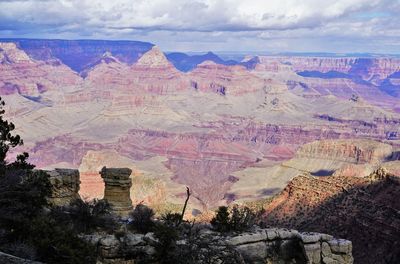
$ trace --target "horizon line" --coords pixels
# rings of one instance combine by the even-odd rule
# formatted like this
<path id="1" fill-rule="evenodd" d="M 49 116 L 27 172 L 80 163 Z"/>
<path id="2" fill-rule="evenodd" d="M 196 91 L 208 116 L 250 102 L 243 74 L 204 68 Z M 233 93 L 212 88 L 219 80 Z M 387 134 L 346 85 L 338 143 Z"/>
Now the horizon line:
<path id="1" fill-rule="evenodd" d="M 240 51 L 218 50 L 207 50 L 209 51 L 199 50 L 182 51 L 176 50 L 166 50 L 162 53 L 184 53 L 188 54 L 201 53 L 207 53 L 211 52 L 216 54 L 219 53 L 223 55 L 241 55 L 264 56 L 289 56 L 293 55 L 302 56 L 309 56 L 322 57 L 326 56 L 331 57 L 353 57 L 364 58 L 361 56 L 365 56 L 365 58 L 369 58 L 377 56 L 396 57 L 400 57 L 400 53 L 387 53 L 365 52 L 344 52 L 322 51 L 258 51 L 246 50 Z M 62 41 L 95 41 L 118 42 L 137 42 L 159 47 L 161 47 L 156 44 L 151 42 L 141 40 L 123 39 L 104 39 L 100 38 L 96 39 L 92 38 L 85 39 L 79 38 L 70 38 L 72 39 L 64 38 L 40 38 L 18 37 L 0 37 L 0 41 L 3 40 L 11 41 L 12 40 L 39 40 Z"/>

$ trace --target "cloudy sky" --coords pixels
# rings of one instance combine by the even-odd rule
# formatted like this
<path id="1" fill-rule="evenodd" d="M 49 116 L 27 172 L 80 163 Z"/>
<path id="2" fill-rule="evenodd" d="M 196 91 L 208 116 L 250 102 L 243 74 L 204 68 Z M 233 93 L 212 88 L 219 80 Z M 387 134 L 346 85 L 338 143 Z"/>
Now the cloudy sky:
<path id="1" fill-rule="evenodd" d="M 272 52 L 353 52 L 392 53 L 400 54 L 400 0 L 186 0 L 0 0 L 0 37 L 84 39 L 123 39 L 148 41 L 156 44 L 166 51 L 249 51 Z"/>

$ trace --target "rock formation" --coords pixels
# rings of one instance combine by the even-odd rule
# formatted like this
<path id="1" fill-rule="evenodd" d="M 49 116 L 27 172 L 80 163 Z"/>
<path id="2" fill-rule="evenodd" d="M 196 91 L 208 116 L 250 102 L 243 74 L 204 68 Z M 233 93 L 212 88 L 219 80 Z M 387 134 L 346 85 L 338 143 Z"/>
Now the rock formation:
<path id="1" fill-rule="evenodd" d="M 121 216 L 127 216 L 131 212 L 132 208 L 132 202 L 130 196 L 130 190 L 132 183 L 130 177 L 132 170 L 128 168 L 109 168 L 103 167 L 100 173 L 103 179 L 105 184 L 104 195 L 104 199 L 110 204 L 113 211 L 117 214 Z"/>
<path id="2" fill-rule="evenodd" d="M 270 263 L 294 263 L 327 264 L 333 263 L 342 264 L 349 264 L 353 263 L 352 250 L 352 245 L 351 241 L 340 239 L 336 239 L 329 235 L 318 233 L 300 233 L 295 230 L 273 228 L 271 229 L 258 229 L 250 232 L 246 232 L 224 236 L 219 233 L 206 229 L 201 231 L 201 237 L 207 238 L 211 247 L 221 248 L 221 246 L 229 246 L 239 253 L 245 263 L 259 264 Z M 151 257 L 155 251 L 154 246 L 157 240 L 152 233 L 142 234 L 136 234 L 128 233 L 124 236 L 118 239 L 114 235 L 98 236 L 94 235 L 85 237 L 86 239 L 97 246 L 100 258 L 99 261 L 104 264 L 115 263 L 135 263 L 135 258 L 141 256 Z M 186 240 L 182 240 L 177 243 L 188 243 Z"/>
<path id="3" fill-rule="evenodd" d="M 75 200 L 80 198 L 79 194 L 80 182 L 80 175 L 78 170 L 74 169 L 57 169 L 50 171 L 45 171 L 49 176 L 50 182 L 52 186 L 52 193 L 50 197 L 50 202 L 58 206 L 69 205 L 71 201 Z"/>
<path id="4" fill-rule="evenodd" d="M 399 177 L 390 173 L 381 168 L 366 177 L 358 177 L 338 175 L 323 177 L 313 177 L 309 175 L 299 176 L 293 179 L 283 191 L 277 196 L 266 207 L 265 221 L 268 226 L 280 226 L 288 228 L 294 228 L 306 231 L 324 232 L 351 240 L 354 246 L 353 253 L 356 263 L 395 263 L 400 257 L 399 245 L 400 229 L 399 204 L 400 184 Z"/>

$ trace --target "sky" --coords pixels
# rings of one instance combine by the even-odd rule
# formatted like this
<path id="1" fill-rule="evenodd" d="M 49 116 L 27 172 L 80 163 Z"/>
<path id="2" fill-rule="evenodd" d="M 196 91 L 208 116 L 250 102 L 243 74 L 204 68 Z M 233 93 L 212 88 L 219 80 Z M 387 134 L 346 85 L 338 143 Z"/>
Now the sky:
<path id="1" fill-rule="evenodd" d="M 78 39 L 105 39 L 114 40 L 118 39 L 147 41 L 155 44 L 165 51 L 214 51 L 297 52 L 374 53 L 400 54 L 400 0 L 234 0 L 0 0 L 0 37 Z"/>

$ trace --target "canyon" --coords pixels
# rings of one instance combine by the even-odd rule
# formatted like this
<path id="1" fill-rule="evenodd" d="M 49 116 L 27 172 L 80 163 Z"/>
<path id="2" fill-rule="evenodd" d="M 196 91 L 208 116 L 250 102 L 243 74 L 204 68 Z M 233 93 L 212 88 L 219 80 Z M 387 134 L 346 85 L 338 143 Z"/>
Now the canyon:
<path id="1" fill-rule="evenodd" d="M 337 169 L 352 175 L 362 170 L 358 165 L 365 165 L 372 171 L 379 163 L 397 159 L 400 146 L 400 105 L 399 84 L 400 60 L 393 58 L 349 58 L 327 57 L 250 56 L 241 61 L 224 61 L 214 54 L 199 56 L 166 55 L 156 46 L 150 43 L 122 41 L 72 41 L 4 39 L 0 41 L 0 95 L 6 102 L 6 114 L 15 124 L 25 143 L 20 149 L 30 152 L 30 161 L 42 169 L 65 168 L 79 169 L 81 176 L 80 195 L 89 198 L 102 198 L 104 185 L 98 173 L 102 167 L 129 167 L 132 171 L 131 199 L 134 205 L 142 201 L 162 210 L 172 210 L 182 204 L 187 186 L 191 188 L 193 194 L 189 210 L 193 216 L 232 202 L 255 201 L 279 194 L 298 173 L 307 172 L 320 177 L 333 174 Z"/>

